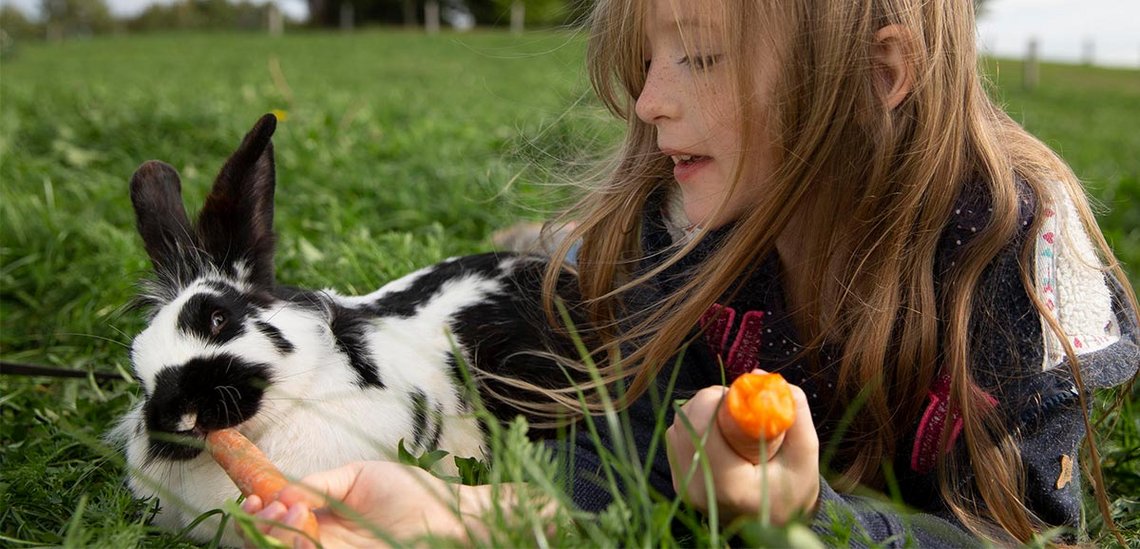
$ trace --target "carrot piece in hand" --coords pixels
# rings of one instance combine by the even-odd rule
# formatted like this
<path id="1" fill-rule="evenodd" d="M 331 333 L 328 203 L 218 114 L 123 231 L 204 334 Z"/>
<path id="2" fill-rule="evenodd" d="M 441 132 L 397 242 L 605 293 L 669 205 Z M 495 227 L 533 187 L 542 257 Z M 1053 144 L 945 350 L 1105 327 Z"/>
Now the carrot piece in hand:
<path id="1" fill-rule="evenodd" d="M 717 423 L 722 435 L 730 447 L 742 457 L 758 464 L 760 460 L 760 442 L 763 437 L 769 458 L 774 454 L 782 440 L 782 436 L 792 424 L 795 418 L 795 403 L 790 386 L 779 373 L 747 373 L 738 377 L 731 385 L 718 412 Z"/>
<path id="2" fill-rule="evenodd" d="M 207 433 L 206 440 L 207 448 L 213 458 L 227 474 L 245 496 L 257 495 L 265 505 L 276 499 L 277 494 L 290 483 L 282 472 L 247 438 L 235 429 L 229 428 Z M 315 515 L 310 511 L 303 521 L 301 531 L 314 540 L 318 539 L 318 525 Z"/>

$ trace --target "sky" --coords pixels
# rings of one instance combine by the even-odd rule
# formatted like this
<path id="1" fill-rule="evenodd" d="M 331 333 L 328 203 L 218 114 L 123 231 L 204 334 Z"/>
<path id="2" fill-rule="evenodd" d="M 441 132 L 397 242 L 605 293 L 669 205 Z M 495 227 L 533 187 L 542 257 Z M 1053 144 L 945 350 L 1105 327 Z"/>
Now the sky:
<path id="1" fill-rule="evenodd" d="M 1011 57 L 1024 57 L 1031 37 L 1036 37 L 1042 59 L 1062 61 L 1080 61 L 1085 44 L 1091 42 L 1094 62 L 1098 64 L 1139 68 L 1140 64 L 1140 0 L 990 0 L 986 11 L 978 21 L 978 33 L 981 47 L 1000 56 Z"/>
<path id="2" fill-rule="evenodd" d="M 1038 39 L 1040 55 L 1043 59 L 1075 62 L 1081 60 L 1087 44 L 1092 43 L 1093 59 L 1096 64 L 1140 68 L 1140 0 L 989 0 L 987 11 L 978 21 L 980 43 L 983 49 L 1001 56 L 1024 57 L 1031 37 Z M 113 13 L 128 16 L 136 14 L 153 3 L 173 0 L 106 0 Z M 306 0 L 272 0 L 277 2 L 286 14 L 298 19 L 307 16 Z M 0 5 L 10 4 L 22 8 L 28 13 L 37 13 L 40 0 L 0 0 Z M 259 3 L 270 0 L 252 0 Z"/>

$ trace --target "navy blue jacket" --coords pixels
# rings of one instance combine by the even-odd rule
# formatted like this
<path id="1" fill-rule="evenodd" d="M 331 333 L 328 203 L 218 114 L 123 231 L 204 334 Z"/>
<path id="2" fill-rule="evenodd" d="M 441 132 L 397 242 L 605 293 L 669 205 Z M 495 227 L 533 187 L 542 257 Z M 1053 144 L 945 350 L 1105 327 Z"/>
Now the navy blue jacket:
<path id="1" fill-rule="evenodd" d="M 971 323 L 972 368 L 975 379 L 994 399 L 1009 432 L 1016 436 L 1027 475 L 1027 507 L 1048 524 L 1078 528 L 1081 510 L 1080 466 L 1075 462 L 1085 433 L 1075 384 L 1068 364 L 1042 369 L 1044 354 L 1042 322 L 1021 282 L 1018 257 L 1028 231 L 1024 229 L 983 274 Z M 666 427 L 673 422 L 672 402 L 756 367 L 778 372 L 807 393 L 822 447 L 832 440 L 835 422 L 826 412 L 835 377 L 828 374 L 833 352 L 822 351 L 822 370 L 811 376 L 795 359 L 800 340 L 785 307 L 779 260 L 774 253 L 759 264 L 739 291 L 709 315 L 701 339 L 680 356 L 674 391 L 665 395 L 673 365 L 663 369 L 655 388 L 629 406 L 627 431 L 621 437 L 633 441 L 642 463 L 649 463 L 649 487 L 663 498 L 675 496 L 662 438 L 652 445 L 659 414 L 664 414 Z M 954 546 L 981 544 L 953 517 L 939 495 L 933 466 L 940 427 L 953 424 L 954 412 L 943 405 L 946 387 L 934 384 L 923 416 L 913 418 L 893 464 L 904 503 L 915 512 L 906 512 L 870 499 L 838 493 L 821 478 L 820 508 L 811 527 L 826 538 L 829 525 L 837 514 L 853 519 L 868 541 L 893 545 Z M 1082 377 L 1087 391 L 1117 385 L 1132 377 L 1140 364 L 1138 322 L 1119 286 L 1108 276 L 1120 340 L 1095 352 L 1081 355 Z M 614 451 L 613 435 L 597 417 L 603 447 L 599 449 L 590 433 L 580 429 L 574 441 L 553 444 L 557 451 L 572 455 L 573 501 L 587 511 L 601 511 L 616 497 L 606 487 L 598 453 Z M 955 252 L 985 224 L 988 210 L 986 194 L 975 189 L 959 200 L 956 216 L 942 234 L 935 272 L 943 272 L 954 260 Z M 633 311 L 642 300 L 647 306 L 677 287 L 694 266 L 699 265 L 727 234 L 728 228 L 710 232 L 689 255 L 657 276 L 630 300 Z M 643 258 L 663 257 L 673 242 L 662 213 L 662 192 L 649 202 L 642 229 Z M 1032 225 L 1035 202 L 1026 190 L 1020 217 L 1024 228 Z M 963 443 L 958 440 L 954 451 L 962 451 Z M 650 259 L 641 268 L 652 267 Z"/>

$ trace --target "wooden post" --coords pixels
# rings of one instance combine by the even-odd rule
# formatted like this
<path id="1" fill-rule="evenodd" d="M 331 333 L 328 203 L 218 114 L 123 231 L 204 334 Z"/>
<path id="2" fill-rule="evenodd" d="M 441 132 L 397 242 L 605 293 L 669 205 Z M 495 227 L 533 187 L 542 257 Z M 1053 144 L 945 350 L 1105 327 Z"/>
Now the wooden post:
<path id="1" fill-rule="evenodd" d="M 1028 47 L 1026 58 L 1023 65 L 1023 88 L 1029 91 L 1035 90 L 1039 83 L 1039 73 L 1038 54 L 1039 44 L 1037 38 L 1031 38 Z"/>
<path id="2" fill-rule="evenodd" d="M 1093 38 L 1090 37 L 1085 39 L 1082 45 L 1082 53 L 1081 60 L 1083 65 L 1090 66 L 1094 64 L 1095 60 L 1095 42 Z"/>
<path id="3" fill-rule="evenodd" d="M 417 8 L 416 0 L 404 0 L 403 3 L 404 20 L 403 22 L 405 27 L 410 28 L 418 27 Z"/>
<path id="4" fill-rule="evenodd" d="M 47 41 L 57 43 L 63 41 L 64 35 L 64 31 L 62 25 L 57 22 L 48 22 L 45 26 L 45 37 Z"/>
<path id="5" fill-rule="evenodd" d="M 339 28 L 343 31 L 351 31 L 354 27 L 354 7 L 352 3 L 344 0 L 340 5 L 339 20 Z"/>
<path id="6" fill-rule="evenodd" d="M 520 34 L 523 32 L 525 24 L 525 5 L 523 1 L 519 0 L 515 0 L 511 5 L 510 27 L 512 34 Z"/>
<path id="7" fill-rule="evenodd" d="M 275 2 L 270 2 L 268 6 L 267 17 L 268 21 L 267 22 L 268 31 L 271 36 L 282 36 L 284 29 L 284 20 L 282 12 Z"/>
<path id="8" fill-rule="evenodd" d="M 440 5 L 438 0 L 430 0 L 426 2 L 424 9 L 425 25 L 426 32 L 430 35 L 438 34 L 440 30 Z"/>

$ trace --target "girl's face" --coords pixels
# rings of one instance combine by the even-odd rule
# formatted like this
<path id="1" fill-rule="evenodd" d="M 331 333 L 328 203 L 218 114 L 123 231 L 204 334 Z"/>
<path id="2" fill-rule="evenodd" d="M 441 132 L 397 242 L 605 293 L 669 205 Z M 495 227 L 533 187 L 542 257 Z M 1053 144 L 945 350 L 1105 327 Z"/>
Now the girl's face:
<path id="1" fill-rule="evenodd" d="M 674 175 L 682 194 L 685 213 L 692 225 L 713 228 L 735 219 L 751 205 L 759 193 L 756 186 L 769 172 L 771 154 L 761 151 L 749 159 L 749 172 L 729 195 L 731 183 L 743 154 L 741 108 L 734 92 L 736 88 L 728 57 L 744 53 L 730 50 L 723 17 L 724 6 L 714 5 L 728 0 L 707 3 L 688 0 L 651 0 L 645 23 L 646 81 L 636 103 L 636 113 L 640 120 L 655 127 L 658 148 L 674 161 Z M 771 85 L 763 77 L 773 71 L 761 70 L 757 76 L 754 90 L 762 104 Z M 716 219 L 711 218 L 722 201 L 726 204 Z"/>

